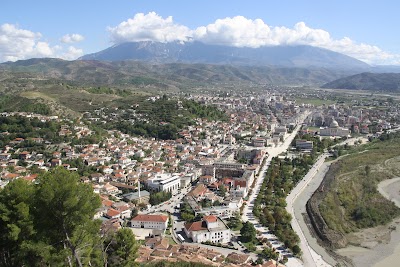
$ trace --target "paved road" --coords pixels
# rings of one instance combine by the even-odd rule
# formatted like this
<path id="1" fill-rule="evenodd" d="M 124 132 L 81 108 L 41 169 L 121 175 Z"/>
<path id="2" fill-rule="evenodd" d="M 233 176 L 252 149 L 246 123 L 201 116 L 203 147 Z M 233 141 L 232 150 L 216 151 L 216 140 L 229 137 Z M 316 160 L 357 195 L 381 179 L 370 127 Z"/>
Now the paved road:
<path id="1" fill-rule="evenodd" d="M 295 232 L 299 235 L 300 241 L 300 246 L 303 253 L 302 258 L 305 266 L 317 267 L 318 266 L 331 266 L 323 260 L 321 256 L 316 253 L 309 245 L 301 227 L 295 215 L 294 208 L 294 203 L 297 198 L 304 190 L 309 184 L 315 176 L 315 175 L 324 162 L 328 154 L 324 153 L 319 156 L 317 160 L 313 166 L 306 175 L 297 185 L 286 198 L 287 205 L 286 210 L 292 215 L 292 219 L 291 224 Z"/>
<path id="2" fill-rule="evenodd" d="M 284 248 L 284 244 L 277 239 L 274 235 L 270 233 L 268 229 L 260 224 L 257 218 L 255 218 L 252 212 L 254 205 L 254 201 L 259 193 L 265 174 L 271 162 L 272 158 L 277 156 L 282 153 L 287 151 L 292 141 L 301 127 L 301 125 L 298 125 L 291 134 L 287 137 L 283 143 L 276 147 L 272 147 L 267 149 L 268 154 L 268 158 L 267 158 L 254 187 L 251 195 L 249 195 L 248 204 L 244 207 L 242 217 L 242 221 L 250 221 L 255 226 L 256 230 L 262 232 L 262 236 L 267 239 L 271 241 L 273 247 L 278 251 L 280 255 L 284 255 L 288 256 L 287 266 L 303 266 L 302 262 L 298 259 L 294 257 Z M 306 117 L 304 115 L 304 120 Z"/>
<path id="3" fill-rule="evenodd" d="M 302 216 L 298 206 L 301 205 L 301 209 L 305 207 L 306 202 L 319 185 L 323 178 L 323 177 L 327 170 L 329 164 L 324 163 L 325 159 L 330 155 L 326 153 L 320 155 L 316 162 L 303 179 L 297 185 L 286 198 L 287 204 L 286 208 L 293 218 L 291 223 L 292 227 L 300 237 L 300 246 L 303 253 L 302 257 L 305 266 L 324 266 L 322 267 L 332 266 L 324 260 L 320 254 L 321 252 L 326 258 L 327 256 L 330 262 L 334 261 L 322 248 L 311 239 L 311 235 L 303 233 L 308 230 L 306 225 L 300 225 L 302 219 L 298 216 Z M 365 137 L 358 137 L 356 138 L 351 138 L 339 143 L 335 146 L 347 144 L 352 146 L 356 141 L 361 140 L 363 144 L 368 141 Z M 323 167 L 324 169 L 322 177 L 316 177 L 316 175 Z M 310 245 L 310 242 L 313 242 L 313 247 L 318 247 L 315 249 L 320 249 L 318 254 Z M 302 196 L 300 200 L 298 200 L 299 196 Z M 314 185 L 314 180 L 319 180 L 316 181 Z M 297 209 L 295 214 L 295 208 Z"/>

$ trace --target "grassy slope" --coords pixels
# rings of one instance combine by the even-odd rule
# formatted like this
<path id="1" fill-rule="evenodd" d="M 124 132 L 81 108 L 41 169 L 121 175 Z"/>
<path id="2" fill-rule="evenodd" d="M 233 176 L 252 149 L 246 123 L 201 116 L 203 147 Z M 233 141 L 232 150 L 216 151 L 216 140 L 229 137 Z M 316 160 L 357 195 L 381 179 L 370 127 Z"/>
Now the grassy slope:
<path id="1" fill-rule="evenodd" d="M 345 157 L 338 162 L 340 166 L 339 170 L 335 175 L 335 181 L 320 206 L 321 213 L 329 227 L 334 230 L 343 233 L 350 233 L 362 228 L 371 227 L 378 225 L 387 223 L 397 216 L 400 216 L 400 209 L 396 207 L 393 203 L 385 199 L 377 190 L 377 184 L 382 180 L 391 178 L 400 174 L 400 136 L 383 142 L 378 140 L 366 146 L 361 147 L 354 153 Z"/>

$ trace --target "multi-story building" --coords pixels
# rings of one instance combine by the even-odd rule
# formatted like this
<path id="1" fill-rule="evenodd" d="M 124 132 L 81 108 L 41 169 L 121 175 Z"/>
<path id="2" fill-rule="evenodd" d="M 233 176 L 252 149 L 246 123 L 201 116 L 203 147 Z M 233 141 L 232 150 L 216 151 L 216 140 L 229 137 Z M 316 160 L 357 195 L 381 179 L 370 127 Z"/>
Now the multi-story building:
<path id="1" fill-rule="evenodd" d="M 165 174 L 159 174 L 152 178 L 148 179 L 147 181 L 147 185 L 151 190 L 158 191 L 171 192 L 169 193 L 175 194 L 177 193 L 181 186 L 181 177 L 177 175 Z"/>
<path id="2" fill-rule="evenodd" d="M 312 150 L 313 148 L 313 143 L 314 142 L 310 141 L 299 139 L 300 140 L 296 140 L 296 148 L 300 149 L 301 150 Z"/>
<path id="3" fill-rule="evenodd" d="M 131 227 L 134 228 L 139 228 L 152 229 L 163 230 L 167 229 L 168 225 L 168 216 L 159 214 L 139 214 L 131 220 Z"/>
<path id="4" fill-rule="evenodd" d="M 203 208 L 194 212 L 196 216 L 199 214 L 206 216 L 212 215 L 217 216 L 220 218 L 225 219 L 232 217 L 235 211 L 236 213 L 237 209 L 232 208 L 228 206 L 212 206 L 214 207 Z"/>
<path id="5" fill-rule="evenodd" d="M 191 223 L 186 223 L 184 229 L 186 235 L 190 238 L 196 243 L 202 243 L 200 242 L 210 241 L 214 243 L 226 243 L 230 242 L 231 238 L 231 232 L 230 230 L 221 219 L 213 215 L 204 216 L 202 221 L 193 222 Z"/>

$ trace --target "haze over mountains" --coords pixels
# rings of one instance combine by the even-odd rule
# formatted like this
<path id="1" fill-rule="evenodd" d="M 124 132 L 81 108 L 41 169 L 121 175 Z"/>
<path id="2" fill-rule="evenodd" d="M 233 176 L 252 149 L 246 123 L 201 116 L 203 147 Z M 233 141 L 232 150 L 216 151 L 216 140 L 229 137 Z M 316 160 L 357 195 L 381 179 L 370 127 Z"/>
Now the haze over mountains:
<path id="1" fill-rule="evenodd" d="M 257 48 L 227 46 L 206 44 L 199 42 L 173 42 L 167 43 L 145 41 L 141 42 L 129 42 L 116 45 L 96 53 L 85 55 L 79 59 L 88 60 L 119 61 L 128 60 L 137 60 L 158 63 L 196 63 L 229 65 L 242 66 L 268 66 L 289 67 L 312 68 L 351 69 L 369 69 L 369 65 L 361 61 L 345 55 L 325 49 L 305 45 L 295 46 L 265 46 Z"/>

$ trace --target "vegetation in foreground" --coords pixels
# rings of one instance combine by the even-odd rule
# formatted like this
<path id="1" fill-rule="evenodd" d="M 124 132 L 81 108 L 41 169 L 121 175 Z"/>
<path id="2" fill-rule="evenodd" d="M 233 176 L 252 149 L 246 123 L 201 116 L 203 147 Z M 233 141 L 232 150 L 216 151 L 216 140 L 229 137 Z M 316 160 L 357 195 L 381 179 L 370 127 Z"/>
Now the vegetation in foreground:
<path id="1" fill-rule="evenodd" d="M 322 216 L 329 227 L 334 230 L 344 234 L 356 231 L 360 229 L 385 224 L 400 215 L 400 209 L 394 205 L 394 203 L 384 198 L 377 190 L 377 185 L 380 181 L 400 175 L 399 160 L 400 152 L 400 134 L 382 135 L 380 139 L 375 140 L 369 144 L 357 148 L 349 155 L 341 159 L 337 163 L 339 166 L 335 174 L 335 179 L 332 184 L 321 203 L 319 207 Z"/>
<path id="2" fill-rule="evenodd" d="M 40 176 L 38 184 L 29 183 L 22 179 L 18 179 L 10 183 L 0 191 L 0 266 L 132 266 L 135 260 L 138 247 L 133 234 L 129 229 L 122 229 L 116 232 L 107 231 L 100 235 L 100 221 L 93 219 L 96 209 L 100 207 L 100 198 L 94 194 L 90 185 L 80 183 L 78 175 L 59 168 Z"/>

